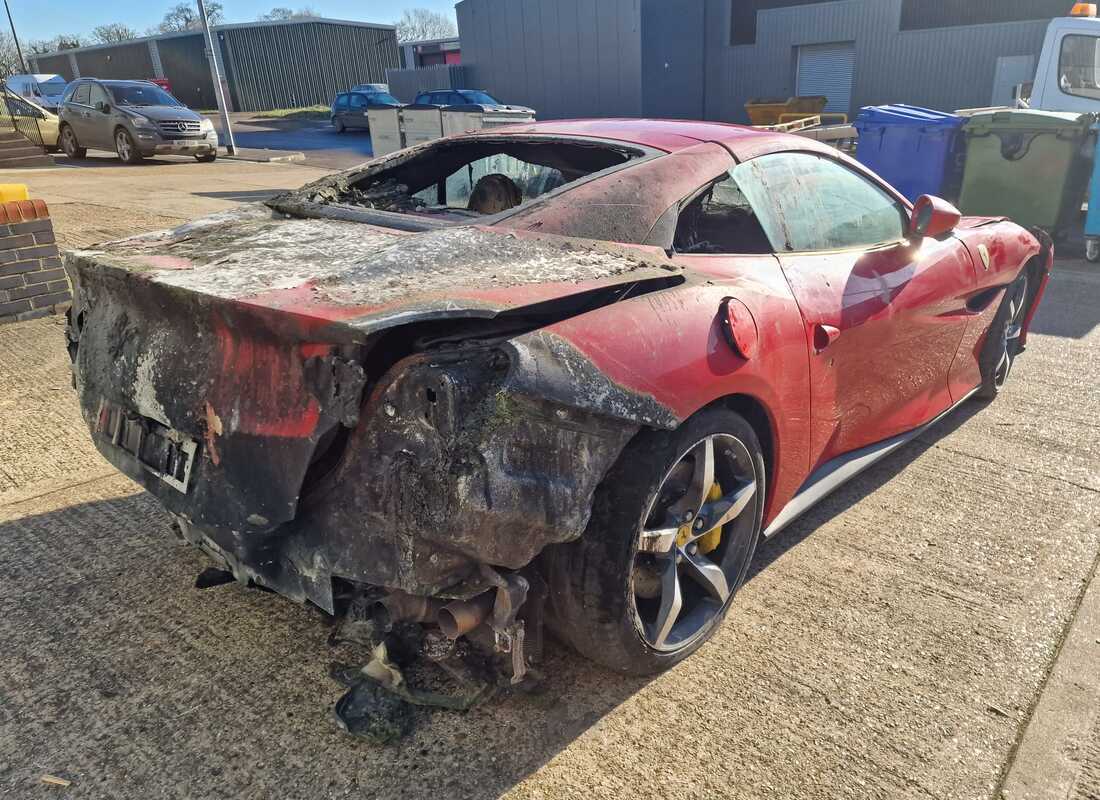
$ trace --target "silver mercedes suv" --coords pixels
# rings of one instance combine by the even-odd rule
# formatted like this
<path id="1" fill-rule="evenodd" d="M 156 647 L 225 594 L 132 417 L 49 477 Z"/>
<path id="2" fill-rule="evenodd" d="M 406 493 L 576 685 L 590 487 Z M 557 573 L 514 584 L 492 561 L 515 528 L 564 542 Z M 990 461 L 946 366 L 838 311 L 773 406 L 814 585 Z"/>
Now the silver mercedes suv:
<path id="1" fill-rule="evenodd" d="M 88 149 L 114 150 L 125 163 L 136 163 L 147 157 L 159 154 L 193 155 L 198 161 L 211 162 L 217 158 L 218 135 L 210 121 L 189 109 L 156 84 L 146 81 L 79 79 L 69 85 L 59 108 L 60 146 L 70 158 L 84 158 Z"/>

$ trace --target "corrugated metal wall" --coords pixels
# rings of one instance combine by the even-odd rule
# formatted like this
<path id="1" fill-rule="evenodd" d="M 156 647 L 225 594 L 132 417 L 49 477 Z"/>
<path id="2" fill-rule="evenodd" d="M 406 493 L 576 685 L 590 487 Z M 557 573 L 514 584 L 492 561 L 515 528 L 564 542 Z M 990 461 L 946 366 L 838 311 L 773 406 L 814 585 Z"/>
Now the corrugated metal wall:
<path id="1" fill-rule="evenodd" d="M 763 11 L 758 14 L 756 45 L 729 45 L 731 0 L 700 0 L 706 3 L 707 118 L 740 122 L 748 121 L 742 106 L 748 98 L 765 96 L 786 97 L 794 93 L 794 60 L 797 46 L 854 40 L 856 52 L 852 112 L 865 105 L 902 102 L 947 110 L 988 105 L 992 95 L 997 57 L 1039 54 L 1049 20 L 905 31 L 900 31 L 901 0 L 852 0 Z"/>
<path id="2" fill-rule="evenodd" d="M 945 109 L 989 105 L 998 57 L 1039 55 L 1048 19 L 901 31 L 902 0 L 841 0 L 795 5 L 799 0 L 563 0 L 463 0 L 456 6 L 468 82 L 493 92 L 505 101 L 534 106 L 540 117 L 631 116 L 702 117 L 745 123 L 744 102 L 753 97 L 794 95 L 797 48 L 804 45 L 854 42 L 856 57 L 851 112 L 864 105 L 903 102 Z M 763 9 L 753 16 L 755 44 L 731 44 L 735 8 L 739 13 L 752 4 Z M 989 14 L 1002 14 L 994 0 L 971 0 Z"/>
<path id="3" fill-rule="evenodd" d="M 274 25 L 223 29 L 218 32 L 234 107 L 242 112 L 330 103 L 335 94 L 360 83 L 385 82 L 387 69 L 399 67 L 400 60 L 394 30 L 324 23 L 300 23 L 292 25 Z"/>
<path id="4" fill-rule="evenodd" d="M 211 110 L 218 107 L 208 61 L 206 57 L 205 37 L 199 33 L 194 35 L 158 39 L 158 49 L 165 78 L 171 85 L 173 94 L 185 104 L 194 109 Z"/>
<path id="5" fill-rule="evenodd" d="M 462 44 L 462 56 L 469 83 L 475 88 L 484 88 L 504 102 L 532 106 L 540 118 L 560 118 L 568 116 L 636 116 L 642 113 L 642 60 L 640 0 L 464 0 L 456 6 Z"/>
<path id="6" fill-rule="evenodd" d="M 68 82 L 75 79 L 68 56 L 63 54 L 51 56 L 32 56 L 28 59 L 30 69 L 36 74 L 58 74 L 64 77 Z"/>
<path id="7" fill-rule="evenodd" d="M 143 41 L 138 43 L 117 45 L 112 47 L 81 51 L 75 54 L 81 77 L 91 77 L 103 79 L 146 79 L 154 77 L 154 69 L 147 42 Z"/>
<path id="8" fill-rule="evenodd" d="M 391 94 L 403 103 L 411 103 L 419 92 L 435 89 L 462 88 L 472 88 L 468 83 L 465 67 L 459 66 L 452 66 L 439 65 L 414 69 L 392 69 L 387 71 L 386 83 L 388 83 Z"/>

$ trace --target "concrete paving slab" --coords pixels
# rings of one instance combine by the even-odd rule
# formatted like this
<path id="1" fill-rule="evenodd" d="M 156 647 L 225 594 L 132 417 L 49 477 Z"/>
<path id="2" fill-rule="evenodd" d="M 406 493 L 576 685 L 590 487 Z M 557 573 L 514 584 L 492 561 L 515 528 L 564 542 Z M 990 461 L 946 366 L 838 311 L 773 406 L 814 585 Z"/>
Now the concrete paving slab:
<path id="1" fill-rule="evenodd" d="M 1096 578 L 1098 565 L 1094 565 L 1093 574 L 1083 593 L 1076 615 L 1059 651 L 1058 656 L 1019 745 L 1011 760 L 1000 795 L 1003 800 L 1091 800 L 1100 796 L 1100 582 Z"/>

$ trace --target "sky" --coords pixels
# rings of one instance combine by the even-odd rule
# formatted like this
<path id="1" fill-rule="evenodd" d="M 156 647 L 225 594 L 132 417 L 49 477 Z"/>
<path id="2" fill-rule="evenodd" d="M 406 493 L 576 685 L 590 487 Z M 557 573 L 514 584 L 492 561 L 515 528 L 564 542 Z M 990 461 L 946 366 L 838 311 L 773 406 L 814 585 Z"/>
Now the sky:
<path id="1" fill-rule="evenodd" d="M 115 22 L 124 23 L 142 33 L 159 22 L 168 8 L 178 4 L 180 0 L 121 0 L 8 0 L 17 33 L 21 41 L 52 38 L 60 33 L 87 35 L 95 26 Z M 247 22 L 277 6 L 296 8 L 303 6 L 313 7 L 324 17 L 370 22 L 393 23 L 407 8 L 427 8 L 449 14 L 453 21 L 455 0 L 414 0 L 410 2 L 395 0 L 241 0 L 221 0 L 225 13 L 226 22 Z"/>

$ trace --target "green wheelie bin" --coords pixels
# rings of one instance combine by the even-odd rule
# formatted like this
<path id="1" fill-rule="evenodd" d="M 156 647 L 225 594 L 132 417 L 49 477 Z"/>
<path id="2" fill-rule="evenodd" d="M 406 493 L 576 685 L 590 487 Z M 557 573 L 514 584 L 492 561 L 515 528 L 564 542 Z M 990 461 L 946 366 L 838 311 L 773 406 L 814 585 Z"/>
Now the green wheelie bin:
<path id="1" fill-rule="evenodd" d="M 980 216 L 1005 216 L 1024 226 L 1043 228 L 1056 237 L 1076 222 L 1087 193 L 1093 155 L 1092 115 L 1032 110 L 999 110 L 976 113 L 968 120 L 963 130 L 966 152 L 965 166 L 959 205 L 964 214 Z"/>

